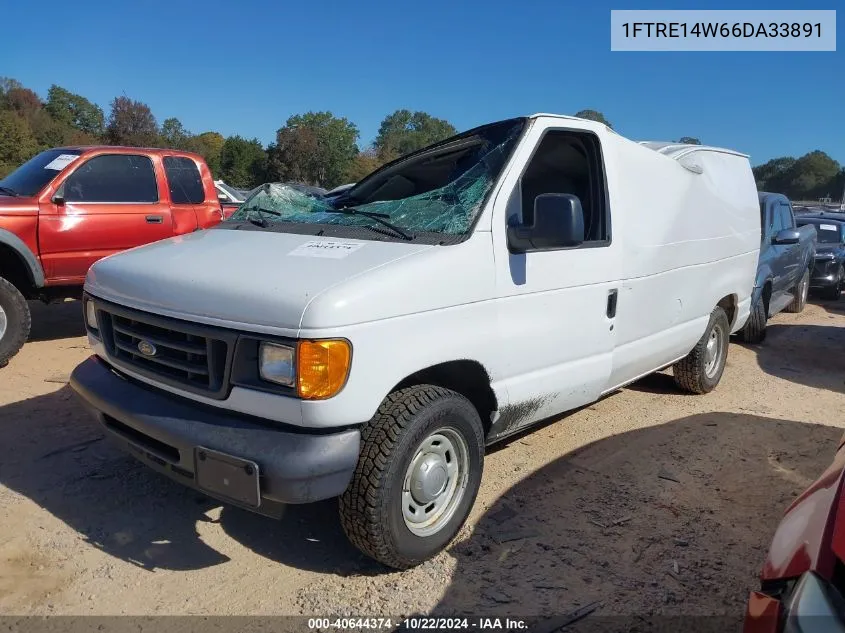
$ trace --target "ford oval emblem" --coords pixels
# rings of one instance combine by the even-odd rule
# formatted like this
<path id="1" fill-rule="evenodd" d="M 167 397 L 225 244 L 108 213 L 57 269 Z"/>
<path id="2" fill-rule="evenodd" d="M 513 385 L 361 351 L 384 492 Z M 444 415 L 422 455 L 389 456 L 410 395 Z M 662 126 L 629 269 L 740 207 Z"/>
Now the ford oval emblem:
<path id="1" fill-rule="evenodd" d="M 142 339 L 137 345 L 137 348 L 142 355 L 149 357 L 155 356 L 157 352 L 156 347 L 151 343 Z"/>

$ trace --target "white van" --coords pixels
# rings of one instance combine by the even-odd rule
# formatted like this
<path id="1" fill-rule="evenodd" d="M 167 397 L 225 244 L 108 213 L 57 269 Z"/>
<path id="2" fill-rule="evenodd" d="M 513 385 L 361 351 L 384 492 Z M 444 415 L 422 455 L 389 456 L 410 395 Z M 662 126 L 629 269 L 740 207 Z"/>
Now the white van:
<path id="1" fill-rule="evenodd" d="M 393 162 L 330 201 L 281 185 L 265 185 L 219 227 L 128 251 L 95 263 L 86 282 L 85 315 L 94 356 L 75 369 L 71 383 L 112 436 L 151 467 L 221 500 L 276 517 L 283 505 L 339 497 L 341 522 L 351 541 L 367 554 L 395 569 L 414 566 L 444 549 L 465 521 L 480 486 L 485 446 L 547 418 L 591 402 L 647 374 L 672 365 L 678 387 L 697 394 L 711 391 L 722 378 L 730 337 L 747 320 L 760 243 L 760 218 L 755 183 L 747 157 L 726 149 L 631 142 L 599 123 L 569 117 L 540 114 L 479 127 Z"/>

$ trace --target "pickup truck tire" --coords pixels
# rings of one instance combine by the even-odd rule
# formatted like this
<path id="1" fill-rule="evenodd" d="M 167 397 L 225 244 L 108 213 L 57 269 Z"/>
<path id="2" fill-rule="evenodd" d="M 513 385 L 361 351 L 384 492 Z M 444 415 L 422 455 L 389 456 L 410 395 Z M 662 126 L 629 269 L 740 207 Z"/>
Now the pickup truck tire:
<path id="1" fill-rule="evenodd" d="M 729 343 L 729 322 L 725 312 L 721 307 L 716 307 L 711 313 L 708 325 L 703 335 L 691 352 L 673 366 L 673 372 L 675 383 L 683 390 L 691 393 L 702 394 L 712 391 L 720 381 L 726 362 Z"/>
<path id="2" fill-rule="evenodd" d="M 408 569 L 433 557 L 448 545 L 463 525 L 477 496 L 483 468 L 484 450 L 484 434 L 482 422 L 476 409 L 465 397 L 453 391 L 433 385 L 419 385 L 394 391 L 384 400 L 376 414 L 362 429 L 360 457 L 351 482 L 339 501 L 341 524 L 349 540 L 365 554 L 387 566 L 397 569 Z"/>
<path id="3" fill-rule="evenodd" d="M 810 273 L 808 268 L 803 274 L 801 279 L 794 289 L 794 299 L 785 309 L 786 312 L 793 313 L 801 313 L 804 309 L 806 305 L 809 291 Z"/>
<path id="4" fill-rule="evenodd" d="M 31 317 L 28 305 L 25 299 L 15 286 L 0 276 L 0 368 L 4 367 L 9 361 L 23 346 L 29 335 L 31 324 Z"/>
<path id="5" fill-rule="evenodd" d="M 832 286 L 826 287 L 822 290 L 821 295 L 823 299 L 835 301 L 839 300 L 841 295 L 843 280 L 845 280 L 845 268 L 840 265 L 837 274 L 837 282 Z"/>
<path id="6" fill-rule="evenodd" d="M 752 306 L 750 314 L 746 323 L 740 331 L 739 336 L 744 343 L 755 344 L 762 343 L 766 337 L 766 327 L 768 318 L 766 305 L 763 297 L 760 297 Z"/>

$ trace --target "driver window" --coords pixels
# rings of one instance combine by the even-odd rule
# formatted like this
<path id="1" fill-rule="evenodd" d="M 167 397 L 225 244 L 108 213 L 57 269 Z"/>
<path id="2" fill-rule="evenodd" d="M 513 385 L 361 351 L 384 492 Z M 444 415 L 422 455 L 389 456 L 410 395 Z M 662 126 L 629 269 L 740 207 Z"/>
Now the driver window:
<path id="1" fill-rule="evenodd" d="M 520 181 L 521 215 L 523 224 L 533 224 L 534 202 L 537 196 L 547 193 L 563 193 L 575 195 L 579 198 L 584 213 L 585 243 L 609 243 L 610 232 L 606 209 L 604 181 L 602 170 L 602 164 L 598 139 L 593 134 L 553 130 L 545 134 Z"/>

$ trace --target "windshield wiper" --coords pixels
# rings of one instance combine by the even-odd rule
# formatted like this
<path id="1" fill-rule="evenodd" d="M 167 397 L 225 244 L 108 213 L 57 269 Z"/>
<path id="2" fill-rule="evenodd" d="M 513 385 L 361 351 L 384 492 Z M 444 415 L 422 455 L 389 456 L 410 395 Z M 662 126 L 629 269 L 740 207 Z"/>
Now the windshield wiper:
<path id="1" fill-rule="evenodd" d="M 265 213 L 280 217 L 284 214 L 273 210 L 257 207 L 250 207 L 247 212 L 246 220 L 255 225 L 265 228 L 267 227 L 267 221 L 263 214 Z M 256 210 L 258 213 L 258 218 L 253 218 L 251 212 Z"/>
<path id="2" fill-rule="evenodd" d="M 411 240 L 416 239 L 414 235 L 409 233 L 392 223 L 384 219 L 391 217 L 387 214 L 357 210 L 349 207 L 343 207 L 341 208 L 333 208 L 323 209 L 322 211 L 328 213 L 338 213 L 348 215 L 356 215 L 369 218 L 389 228 L 406 240 Z"/>
<path id="3" fill-rule="evenodd" d="M 18 197 L 17 196 L 19 195 L 12 189 L 4 186 L 0 186 L 0 192 L 6 193 L 12 196 Z"/>

